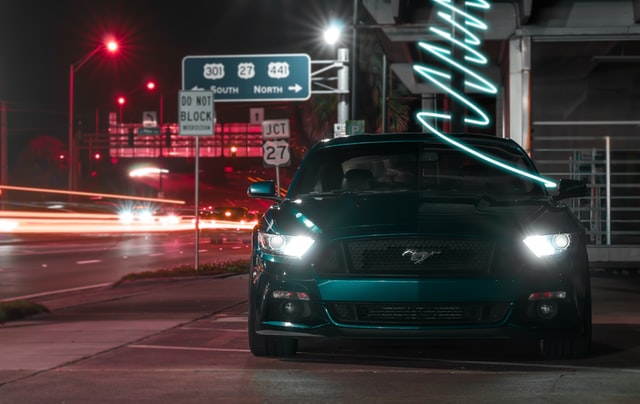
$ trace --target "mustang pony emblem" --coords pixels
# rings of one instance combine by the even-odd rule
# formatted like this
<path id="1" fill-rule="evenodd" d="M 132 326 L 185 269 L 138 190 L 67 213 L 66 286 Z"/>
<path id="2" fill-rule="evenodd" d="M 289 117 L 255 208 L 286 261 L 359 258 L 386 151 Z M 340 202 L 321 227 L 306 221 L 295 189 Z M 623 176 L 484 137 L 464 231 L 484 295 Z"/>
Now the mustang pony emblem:
<path id="1" fill-rule="evenodd" d="M 407 249 L 407 250 L 403 252 L 402 256 L 410 255 L 410 259 L 414 264 L 418 264 L 424 261 L 428 258 L 430 257 L 441 253 L 441 251 L 432 250 L 430 251 L 418 251 Z"/>

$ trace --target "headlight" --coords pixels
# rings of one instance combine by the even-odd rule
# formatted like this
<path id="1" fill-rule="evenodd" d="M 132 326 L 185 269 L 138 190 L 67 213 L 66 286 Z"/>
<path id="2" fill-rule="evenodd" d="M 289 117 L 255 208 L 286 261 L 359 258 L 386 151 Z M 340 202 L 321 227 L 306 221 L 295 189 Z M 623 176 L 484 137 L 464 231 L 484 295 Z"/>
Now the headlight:
<path id="1" fill-rule="evenodd" d="M 314 242 L 314 240 L 309 237 L 303 236 L 289 236 L 278 234 L 274 234 L 258 232 L 258 241 L 261 249 L 270 254 L 282 255 L 299 258 L 305 254 Z"/>
<path id="2" fill-rule="evenodd" d="M 134 220 L 134 216 L 132 212 L 130 211 L 123 211 L 119 213 L 119 220 L 124 223 L 129 224 L 133 222 Z"/>
<path id="3" fill-rule="evenodd" d="M 140 221 L 142 221 L 144 223 L 150 223 L 154 221 L 154 217 L 152 212 L 148 210 L 143 210 L 138 213 L 138 214 Z"/>
<path id="4" fill-rule="evenodd" d="M 553 255 L 560 253 L 568 249 L 572 243 L 571 235 L 567 233 L 559 233 L 550 235 L 530 236 L 522 240 L 528 248 L 538 257 Z"/>

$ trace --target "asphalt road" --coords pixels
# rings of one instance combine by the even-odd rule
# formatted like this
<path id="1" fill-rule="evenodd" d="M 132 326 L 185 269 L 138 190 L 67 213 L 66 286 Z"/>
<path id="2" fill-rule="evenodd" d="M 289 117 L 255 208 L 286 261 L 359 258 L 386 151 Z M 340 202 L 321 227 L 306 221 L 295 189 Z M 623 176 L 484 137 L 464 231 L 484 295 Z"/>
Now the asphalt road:
<path id="1" fill-rule="evenodd" d="M 126 274 L 175 267 L 182 264 L 195 265 L 195 234 L 191 232 L 178 232 L 174 233 L 159 233 L 93 236 L 89 237 L 54 235 L 45 236 L 29 235 L 0 244 L 0 301 L 70 289 L 82 288 L 116 282 Z M 248 259 L 250 253 L 248 244 L 233 243 L 221 245 L 211 245 L 208 238 L 200 237 L 198 248 L 199 263 Z"/>
<path id="2" fill-rule="evenodd" d="M 594 317 L 594 343 L 592 356 L 580 360 L 554 361 L 541 359 L 533 342 L 467 340 L 419 342 L 395 341 L 303 341 L 298 356 L 289 359 L 255 358 L 248 351 L 246 332 L 246 295 L 247 275 L 223 278 L 135 282 L 111 288 L 44 297 L 40 301 L 53 309 L 52 313 L 0 326 L 0 403 L 100 402 L 179 403 L 355 403 L 494 402 L 505 403 L 636 403 L 640 397 L 640 284 L 639 278 L 596 276 L 593 281 Z"/>

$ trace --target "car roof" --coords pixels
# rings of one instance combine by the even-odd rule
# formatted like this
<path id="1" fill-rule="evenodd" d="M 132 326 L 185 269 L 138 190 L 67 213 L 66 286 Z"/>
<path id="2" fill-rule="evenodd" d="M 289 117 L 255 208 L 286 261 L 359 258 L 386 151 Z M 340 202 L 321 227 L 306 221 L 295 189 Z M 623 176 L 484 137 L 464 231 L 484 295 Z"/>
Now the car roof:
<path id="1" fill-rule="evenodd" d="M 403 132 L 400 133 L 369 134 L 369 133 L 338 137 L 324 140 L 316 144 L 312 149 L 322 149 L 346 145 L 373 144 L 403 142 L 432 143 L 438 144 L 444 141 L 437 136 L 429 133 L 411 133 Z M 459 133 L 445 134 L 448 136 L 466 144 L 483 145 L 493 145 L 506 148 L 515 148 L 523 151 L 517 143 L 510 139 L 483 134 L 466 133 Z"/>

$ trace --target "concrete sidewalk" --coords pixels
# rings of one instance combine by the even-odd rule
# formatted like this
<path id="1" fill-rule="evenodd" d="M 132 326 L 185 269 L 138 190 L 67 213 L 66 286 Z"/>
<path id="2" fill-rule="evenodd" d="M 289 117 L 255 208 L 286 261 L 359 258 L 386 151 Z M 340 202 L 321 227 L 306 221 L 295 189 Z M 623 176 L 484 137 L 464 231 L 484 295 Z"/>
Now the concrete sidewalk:
<path id="1" fill-rule="evenodd" d="M 37 298 L 33 300 L 46 306 L 51 312 L 31 317 L 24 320 L 0 324 L 0 385 L 45 371 L 50 370 L 138 341 L 155 334 L 236 306 L 246 306 L 246 293 L 247 275 L 241 275 L 135 281 L 79 292 L 74 292 Z"/>

